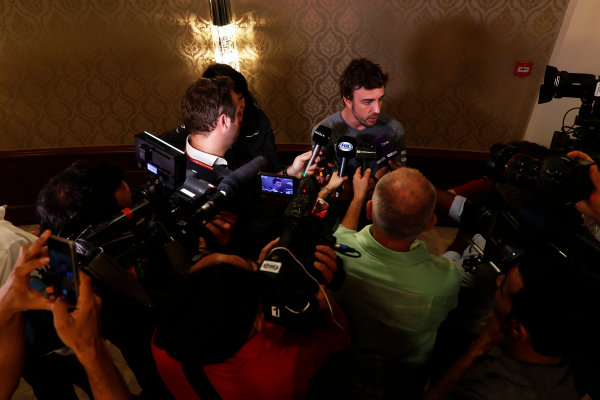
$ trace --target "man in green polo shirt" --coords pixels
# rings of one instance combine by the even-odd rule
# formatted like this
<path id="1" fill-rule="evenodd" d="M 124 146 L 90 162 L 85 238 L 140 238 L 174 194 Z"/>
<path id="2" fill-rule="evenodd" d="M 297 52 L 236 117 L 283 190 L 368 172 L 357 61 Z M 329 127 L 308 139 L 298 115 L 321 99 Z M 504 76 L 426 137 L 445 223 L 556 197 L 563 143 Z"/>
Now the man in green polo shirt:
<path id="1" fill-rule="evenodd" d="M 335 235 L 338 243 L 350 246 L 360 252 L 360 257 L 352 257 L 339 253 L 343 260 L 347 276 L 338 296 L 339 302 L 350 320 L 353 344 L 360 348 L 372 347 L 385 350 L 398 356 L 408 365 L 417 367 L 425 364 L 431 354 L 439 325 L 445 320 L 448 312 L 456 306 L 461 277 L 460 271 L 451 260 L 429 254 L 425 243 L 416 239 L 419 234 L 432 228 L 438 220 L 433 212 L 437 194 L 431 182 L 416 169 L 404 167 L 385 175 L 378 181 L 372 199 L 366 203 L 366 216 L 374 222 L 357 232 L 358 219 L 366 196 L 370 170 L 366 170 L 363 177 L 359 168 L 353 178 L 354 196 L 350 206 Z"/>

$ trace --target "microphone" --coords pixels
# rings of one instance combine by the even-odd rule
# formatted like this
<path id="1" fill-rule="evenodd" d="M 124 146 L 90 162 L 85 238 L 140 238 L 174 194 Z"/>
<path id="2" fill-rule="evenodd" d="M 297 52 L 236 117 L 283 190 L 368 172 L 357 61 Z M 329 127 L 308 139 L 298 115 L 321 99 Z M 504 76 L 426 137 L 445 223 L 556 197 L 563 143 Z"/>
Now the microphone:
<path id="1" fill-rule="evenodd" d="M 217 209 L 225 202 L 226 198 L 230 198 L 236 196 L 240 193 L 248 186 L 254 183 L 254 179 L 259 173 L 263 169 L 268 165 L 268 160 L 265 156 L 261 155 L 256 157 L 252 160 L 238 168 L 225 177 L 217 186 L 215 192 L 210 194 L 207 200 L 193 215 L 201 215 L 204 219 L 208 219 L 216 214 Z"/>
<path id="2" fill-rule="evenodd" d="M 224 178 L 217 186 L 218 189 L 228 196 L 234 195 L 242 191 L 243 188 L 253 183 L 253 179 L 258 175 L 260 171 L 267 167 L 268 163 L 268 159 L 264 156 L 260 155 L 236 169 Z"/>
<path id="3" fill-rule="evenodd" d="M 383 136 L 378 136 L 373 140 L 373 144 L 377 151 L 377 155 L 378 157 L 376 163 L 378 166 L 386 162 L 395 158 L 398 154 L 398 150 L 394 148 L 394 147 L 389 141 L 387 137 Z"/>
<path id="4" fill-rule="evenodd" d="M 352 137 L 348 136 L 342 136 L 339 140 L 337 145 L 336 152 L 337 157 L 341 159 L 339 168 L 338 169 L 338 175 L 343 178 L 345 171 L 348 161 L 349 160 L 354 158 L 356 153 L 356 139 Z M 337 198 L 341 195 L 342 185 L 337 189 L 335 197 Z"/>
<path id="5" fill-rule="evenodd" d="M 309 168 L 313 165 L 316 158 L 319 154 L 323 146 L 326 146 L 329 142 L 330 137 L 332 133 L 331 128 L 324 125 L 319 125 L 313 133 L 312 140 L 314 144 L 312 156 L 306 165 L 304 172 L 302 174 L 303 177 L 307 175 Z"/>

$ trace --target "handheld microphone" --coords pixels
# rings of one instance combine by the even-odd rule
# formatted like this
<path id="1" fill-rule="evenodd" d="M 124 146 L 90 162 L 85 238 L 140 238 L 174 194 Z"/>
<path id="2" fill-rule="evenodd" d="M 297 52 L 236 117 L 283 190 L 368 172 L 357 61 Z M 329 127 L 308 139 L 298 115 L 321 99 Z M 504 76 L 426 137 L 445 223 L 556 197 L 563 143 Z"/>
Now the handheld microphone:
<path id="1" fill-rule="evenodd" d="M 313 165 L 316 158 L 319 154 L 323 146 L 326 146 L 329 142 L 330 137 L 332 132 L 331 128 L 324 125 L 319 125 L 313 133 L 312 140 L 314 143 L 313 152 L 310 159 L 306 165 L 304 172 L 302 174 L 303 177 L 307 175 L 309 168 Z"/>
<path id="2" fill-rule="evenodd" d="M 348 161 L 349 160 L 354 158 L 356 154 L 356 139 L 352 137 L 348 136 L 342 136 L 339 140 L 336 149 L 336 154 L 339 159 L 340 157 L 340 165 L 338 169 L 338 175 L 343 178 L 345 171 Z M 337 189 L 335 197 L 340 197 L 342 186 L 341 186 Z"/>
<path id="3" fill-rule="evenodd" d="M 376 162 L 378 166 L 386 162 L 395 158 L 398 154 L 398 152 L 390 142 L 387 137 L 383 136 L 379 136 L 373 140 L 373 144 L 377 151 L 377 155 L 378 157 Z"/>

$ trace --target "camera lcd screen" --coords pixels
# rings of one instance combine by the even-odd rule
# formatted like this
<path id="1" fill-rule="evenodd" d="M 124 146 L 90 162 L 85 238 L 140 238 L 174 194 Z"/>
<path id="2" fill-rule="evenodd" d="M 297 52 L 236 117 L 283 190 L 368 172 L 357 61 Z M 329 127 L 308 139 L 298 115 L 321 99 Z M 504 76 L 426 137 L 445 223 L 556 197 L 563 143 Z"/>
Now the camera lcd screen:
<path id="1" fill-rule="evenodd" d="M 283 176 L 281 175 L 260 173 L 260 177 L 261 187 L 261 192 L 265 194 L 270 194 L 287 196 L 291 196 L 294 194 L 295 188 L 297 184 L 295 179 L 292 177 Z"/>

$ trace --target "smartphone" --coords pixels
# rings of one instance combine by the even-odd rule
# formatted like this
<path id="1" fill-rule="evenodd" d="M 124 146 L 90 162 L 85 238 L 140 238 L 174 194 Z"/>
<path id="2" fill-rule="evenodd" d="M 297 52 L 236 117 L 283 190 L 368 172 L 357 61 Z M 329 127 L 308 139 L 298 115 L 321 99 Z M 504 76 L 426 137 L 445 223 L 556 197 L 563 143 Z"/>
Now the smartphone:
<path id="1" fill-rule="evenodd" d="M 46 277 L 46 283 L 53 286 L 55 296 L 65 296 L 68 303 L 72 305 L 76 305 L 79 292 L 79 286 L 77 258 L 73 241 L 55 235 L 51 235 L 46 242 L 48 249 L 50 261 Z"/>
<path id="2" fill-rule="evenodd" d="M 292 196 L 295 192 L 297 188 L 298 183 L 297 179 L 293 177 L 267 173 L 261 172 L 260 175 L 260 189 L 261 193 L 270 195 L 283 196 Z"/>

